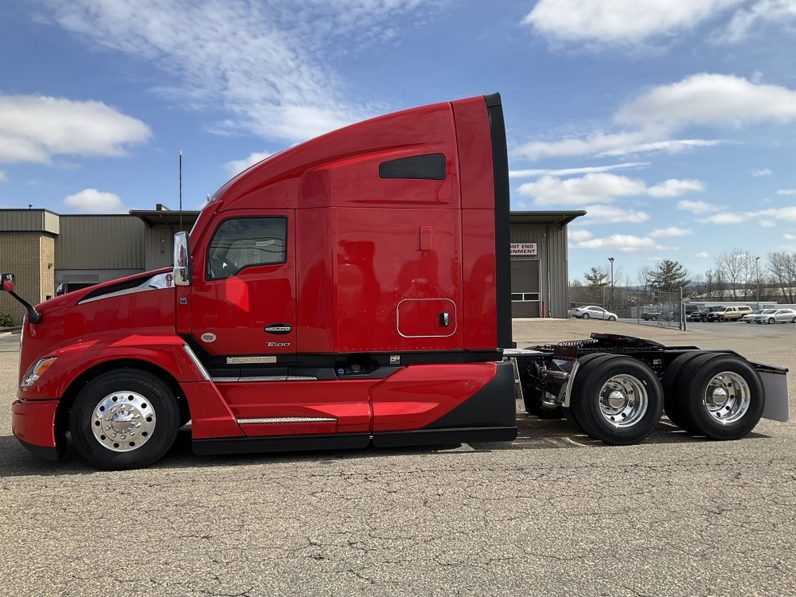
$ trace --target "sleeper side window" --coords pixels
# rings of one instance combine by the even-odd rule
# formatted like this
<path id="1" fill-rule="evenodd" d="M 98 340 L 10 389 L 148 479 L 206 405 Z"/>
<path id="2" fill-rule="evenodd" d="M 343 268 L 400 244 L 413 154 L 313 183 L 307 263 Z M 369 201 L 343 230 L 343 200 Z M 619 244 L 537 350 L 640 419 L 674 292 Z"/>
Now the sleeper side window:
<path id="1" fill-rule="evenodd" d="M 258 265 L 272 265 L 286 262 L 286 249 L 287 219 L 283 217 L 253 217 L 249 218 L 233 218 L 225 221 L 217 228 L 209 247 L 207 257 L 206 279 L 213 280 L 229 278 L 247 267 Z"/>

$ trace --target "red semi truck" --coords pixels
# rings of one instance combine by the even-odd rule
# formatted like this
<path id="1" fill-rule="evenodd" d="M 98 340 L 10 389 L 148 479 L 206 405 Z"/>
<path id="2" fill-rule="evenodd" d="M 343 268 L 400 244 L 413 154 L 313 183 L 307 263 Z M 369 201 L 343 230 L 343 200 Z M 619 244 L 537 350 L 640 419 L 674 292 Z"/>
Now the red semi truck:
<path id="1" fill-rule="evenodd" d="M 701 351 L 691 346 L 669 347 L 629 336 L 595 335 L 585 340 L 518 351 L 511 342 L 508 167 L 501 97 L 496 94 L 415 108 L 346 127 L 266 159 L 232 179 L 212 197 L 189 234 L 176 234 L 174 266 L 81 289 L 34 306 L 24 303 L 18 397 L 13 406 L 13 433 L 34 455 L 61 458 L 68 438 L 82 457 L 99 468 L 120 469 L 151 465 L 168 452 L 180 427 L 188 423 L 196 454 L 512 441 L 516 436 L 516 399 L 522 399 L 528 412 L 544 415 L 565 411 L 590 436 L 615 444 L 639 443 L 654 429 L 665 407 L 668 417 L 686 430 L 720 440 L 745 436 L 761 418 L 788 419 L 786 369 L 750 362 L 730 351 Z M 13 274 L 3 274 L 3 289 L 15 295 Z"/>

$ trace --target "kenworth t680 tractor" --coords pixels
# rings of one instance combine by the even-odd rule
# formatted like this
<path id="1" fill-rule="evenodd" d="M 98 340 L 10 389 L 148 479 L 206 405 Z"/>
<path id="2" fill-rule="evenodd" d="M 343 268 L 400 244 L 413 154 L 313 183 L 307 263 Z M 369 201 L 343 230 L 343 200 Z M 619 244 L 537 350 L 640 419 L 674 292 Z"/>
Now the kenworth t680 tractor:
<path id="1" fill-rule="evenodd" d="M 703 351 L 691 346 L 669 347 L 629 336 L 595 335 L 583 341 L 518 350 L 511 341 L 508 171 L 503 114 L 499 94 L 415 108 L 352 125 L 274 155 L 233 178 L 210 199 L 190 233 L 177 233 L 173 266 L 81 289 L 34 306 L 25 302 L 17 399 L 13 404 L 13 433 L 34 455 L 61 457 L 69 440 L 81 456 L 98 468 L 119 469 L 152 465 L 170 449 L 179 428 L 190 422 L 193 450 L 199 454 L 512 441 L 517 435 L 516 402 L 519 397 L 529 412 L 541 414 L 562 408 L 586 434 L 612 444 L 640 443 L 652 430 L 664 411 L 673 422 L 691 432 L 717 439 L 737 439 L 748 433 L 762 416 L 787 420 L 786 369 L 751 362 L 728 351 Z M 3 274 L 3 289 L 15 295 L 13 274 Z"/>

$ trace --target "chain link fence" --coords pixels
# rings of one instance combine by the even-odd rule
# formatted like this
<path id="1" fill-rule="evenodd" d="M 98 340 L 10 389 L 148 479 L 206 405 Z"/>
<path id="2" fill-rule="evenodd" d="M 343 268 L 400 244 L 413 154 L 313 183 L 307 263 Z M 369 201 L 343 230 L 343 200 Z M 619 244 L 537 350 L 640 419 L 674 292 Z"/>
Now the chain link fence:
<path id="1" fill-rule="evenodd" d="M 570 312 L 571 316 L 574 308 L 593 305 L 601 307 L 616 315 L 619 320 L 624 322 L 678 329 L 685 329 L 686 324 L 685 319 L 686 315 L 681 290 L 672 292 L 656 290 L 600 287 L 596 288 L 579 286 L 581 287 L 570 287 Z"/>

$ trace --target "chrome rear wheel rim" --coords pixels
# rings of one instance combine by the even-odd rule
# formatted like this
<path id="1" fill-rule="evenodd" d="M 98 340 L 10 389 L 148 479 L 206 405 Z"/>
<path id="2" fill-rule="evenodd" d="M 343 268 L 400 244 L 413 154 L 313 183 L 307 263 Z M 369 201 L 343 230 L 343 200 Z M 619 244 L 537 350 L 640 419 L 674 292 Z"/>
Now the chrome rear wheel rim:
<path id="1" fill-rule="evenodd" d="M 608 379 L 603 385 L 599 393 L 599 405 L 600 413 L 606 422 L 615 427 L 620 428 L 631 427 L 644 417 L 649 403 L 649 397 L 645 385 L 636 377 L 626 374 L 618 374 Z"/>
<path id="2" fill-rule="evenodd" d="M 713 376 L 707 384 L 702 402 L 703 406 L 710 417 L 724 425 L 728 425 L 736 422 L 744 417 L 749 409 L 751 401 L 751 391 L 747 382 L 740 374 L 729 371 L 723 371 Z"/>
<path id="3" fill-rule="evenodd" d="M 149 441 L 152 436 L 156 426 L 156 414 L 149 400 L 145 396 L 133 391 L 122 391 L 109 394 L 100 400 L 92 412 L 91 427 L 95 439 L 106 449 L 116 452 L 129 452 L 139 449 Z"/>

